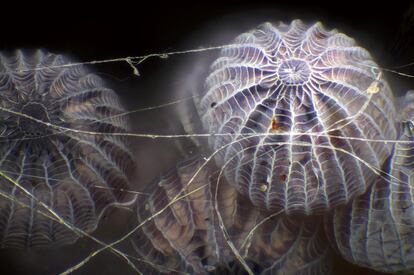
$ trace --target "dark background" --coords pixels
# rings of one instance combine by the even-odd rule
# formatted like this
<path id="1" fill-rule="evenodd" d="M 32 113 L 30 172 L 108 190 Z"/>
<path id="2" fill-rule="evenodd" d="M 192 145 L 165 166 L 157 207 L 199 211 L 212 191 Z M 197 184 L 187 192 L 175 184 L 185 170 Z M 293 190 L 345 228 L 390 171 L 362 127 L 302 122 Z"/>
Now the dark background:
<path id="1" fill-rule="evenodd" d="M 28 49 L 40 48 L 56 53 L 61 53 L 71 56 L 73 60 L 84 62 L 91 61 L 191 49 L 229 43 L 237 34 L 250 29 L 264 21 L 289 21 L 299 18 L 309 23 L 321 21 L 329 28 L 337 28 L 357 40 L 358 44 L 368 49 L 380 66 L 390 68 L 414 62 L 414 3 L 407 1 L 377 1 L 364 5 L 362 1 L 331 1 L 327 3 L 301 3 L 297 1 L 289 1 L 281 3 L 259 1 L 214 3 L 210 1 L 195 1 L 191 4 L 173 2 L 137 1 L 133 4 L 125 4 L 117 1 L 106 4 L 102 2 L 94 4 L 56 1 L 52 4 L 36 2 L 30 5 L 21 2 L 15 6 L 2 9 L 0 19 L 2 23 L 0 45 L 0 51 L 12 51 L 19 48 Z M 182 79 L 176 79 L 177 72 L 203 54 L 176 55 L 167 59 L 151 58 L 138 66 L 141 76 L 134 76 L 130 67 L 124 62 L 95 65 L 90 68 L 97 72 L 118 92 L 129 110 L 161 104 L 178 97 L 174 94 L 174 88 Z M 96 246 L 87 241 L 82 241 L 75 246 L 63 249 L 27 251 L 0 250 L 0 274 L 56 274 L 75 264 Z M 145 184 L 156 175 L 164 171 L 176 161 L 177 151 L 170 141 L 137 140 L 135 145 L 138 164 L 136 186 Z M 142 133 L 169 133 L 177 127 L 166 125 L 165 116 L 169 108 L 158 111 L 136 114 L 132 121 L 134 131 Z M 105 252 L 74 274 L 128 274 L 132 271 L 116 257 Z M 414 79 L 386 72 L 385 74 L 396 94 L 402 95 L 407 89 L 414 89 Z M 125 224 L 111 220 L 103 222 L 103 228 L 97 233 L 104 236 L 108 232 L 122 232 Z M 336 274 L 375 274 L 340 262 Z M 414 65 L 398 71 L 414 75 Z M 173 124 L 170 119 L 167 124 Z"/>
<path id="2" fill-rule="evenodd" d="M 350 1 L 327 1 L 326 3 L 314 1 L 232 1 L 194 1 L 190 4 L 177 2 L 135 1 L 127 4 L 117 1 L 109 3 L 105 1 L 93 4 L 86 1 L 65 3 L 56 0 L 53 4 L 37 2 L 29 5 L 24 2 L 13 7 L 2 9 L 0 18 L 2 22 L 0 46 L 0 50 L 12 51 L 17 48 L 42 48 L 53 52 L 69 54 L 76 60 L 81 61 L 99 60 L 164 52 L 214 45 L 208 38 L 227 29 L 236 35 L 253 27 L 263 21 L 289 21 L 298 18 L 310 23 L 321 20 L 327 27 L 336 28 L 355 38 L 359 44 L 370 50 L 380 65 L 390 67 L 404 64 L 414 60 L 414 7 L 412 1 L 377 1 L 368 3 L 352 0 Z M 119 78 L 131 77 L 131 69 L 125 64 L 117 64 L 113 63 L 95 68 L 106 73 Z M 157 60 L 153 62 L 146 62 L 142 65 L 143 81 L 158 72 L 160 68 L 171 64 Z M 216 42 L 228 43 L 233 37 L 229 36 Z M 412 66 L 405 72 L 414 72 Z"/>

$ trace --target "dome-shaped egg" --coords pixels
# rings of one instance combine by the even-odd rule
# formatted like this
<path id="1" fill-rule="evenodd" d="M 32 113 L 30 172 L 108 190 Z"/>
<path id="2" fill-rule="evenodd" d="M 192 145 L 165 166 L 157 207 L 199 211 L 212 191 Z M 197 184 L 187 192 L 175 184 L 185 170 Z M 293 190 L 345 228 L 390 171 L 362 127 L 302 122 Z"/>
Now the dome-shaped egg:
<path id="1" fill-rule="evenodd" d="M 64 67 L 70 62 L 63 56 L 40 51 L 33 52 L 16 51 L 14 55 L 0 53 L 0 170 L 3 174 L 0 178 L 0 247 L 28 247 L 50 245 L 60 245 L 74 242 L 82 234 L 67 227 L 75 227 L 87 233 L 95 229 L 105 209 L 114 204 L 129 200 L 120 189 L 127 189 L 133 160 L 124 138 L 110 135 L 114 132 L 122 133 L 127 131 L 128 125 L 125 116 L 118 116 L 124 112 L 114 91 L 106 87 L 101 79 L 81 65 Z M 87 131 L 103 134 L 87 134 Z M 68 226 L 62 224 L 63 220 Z"/>
<path id="2" fill-rule="evenodd" d="M 348 205 L 339 207 L 326 219 L 326 223 L 332 244 L 337 248 L 342 256 L 350 262 L 382 272 L 406 272 L 410 273 L 414 272 L 414 249 L 413 245 L 414 237 L 414 124 L 411 118 L 400 123 L 401 133 L 398 142 L 394 144 L 393 152 L 382 168 L 382 176 L 368 190 L 365 194 L 359 196 Z M 412 99 L 412 93 L 408 93 L 403 101 L 405 106 L 401 106 L 401 117 L 406 117 L 410 114 L 414 118 Z M 410 101 L 411 105 L 405 105 Z"/>
<path id="3" fill-rule="evenodd" d="M 148 196 L 144 201 L 138 201 L 138 224 L 143 225 L 135 234 L 133 242 L 140 259 L 137 269 L 146 274 L 157 274 L 161 273 L 178 274 L 185 272 L 192 274 L 221 274 L 238 269 L 244 275 L 245 267 L 240 262 L 240 258 L 256 274 L 329 274 L 332 268 L 331 253 L 323 232 L 323 224 L 320 217 L 286 216 L 261 211 L 238 193 L 234 186 L 227 183 L 223 178 L 218 182 L 219 170 L 210 164 L 205 165 L 205 160 L 201 158 L 193 158 L 181 163 L 146 188 L 144 194 Z"/>
<path id="4" fill-rule="evenodd" d="M 232 44 L 222 50 L 218 59 L 213 63 L 197 108 L 205 128 L 211 135 L 209 142 L 212 149 L 217 151 L 216 158 L 219 167 L 223 167 L 227 180 L 252 201 L 254 205 L 273 211 L 284 210 L 290 213 L 312 213 L 321 212 L 349 201 L 357 195 L 363 193 L 375 178 L 375 168 L 380 168 L 390 152 L 391 145 L 380 141 L 397 138 L 394 124 L 395 112 L 391 90 L 367 50 L 356 45 L 354 40 L 336 30 L 327 31 L 320 23 L 306 25 L 296 19 L 290 25 L 265 23 L 257 28 L 236 38 Z"/>

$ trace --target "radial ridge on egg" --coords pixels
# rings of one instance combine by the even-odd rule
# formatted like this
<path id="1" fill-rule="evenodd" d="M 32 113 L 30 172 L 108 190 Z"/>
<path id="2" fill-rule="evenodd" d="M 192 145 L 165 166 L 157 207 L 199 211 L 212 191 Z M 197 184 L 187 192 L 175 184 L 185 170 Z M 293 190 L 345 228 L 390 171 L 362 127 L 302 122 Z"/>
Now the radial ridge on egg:
<path id="1" fill-rule="evenodd" d="M 371 184 L 391 151 L 391 145 L 380 140 L 393 140 L 398 136 L 394 121 L 396 114 L 392 93 L 380 70 L 368 51 L 358 46 L 353 39 L 335 30 L 328 30 L 320 23 L 309 25 L 295 19 L 291 24 L 276 24 L 266 23 L 237 37 L 230 46 L 224 48 L 211 66 L 211 71 L 205 82 L 205 89 L 198 92 L 201 98 L 196 104 L 204 129 L 213 134 L 209 139 L 211 150 L 219 150 L 216 160 L 219 167 L 224 167 L 227 180 L 232 184 L 256 206 L 273 211 L 283 210 L 289 213 L 322 213 L 339 205 L 347 203 L 358 195 L 364 193 Z"/>
<path id="2" fill-rule="evenodd" d="M 144 192 L 150 196 L 137 204 L 138 223 L 144 225 L 134 234 L 133 241 L 134 247 L 142 260 L 138 262 L 138 269 L 146 274 L 179 274 L 183 272 L 191 274 L 227 274 L 225 272 L 232 274 L 244 274 L 245 267 L 241 265 L 236 253 L 258 274 L 330 274 L 332 267 L 331 251 L 323 233 L 323 224 L 321 218 L 297 216 L 279 215 L 268 218 L 272 213 L 261 211 L 240 195 L 234 187 L 226 182 L 224 178 L 218 179 L 219 170 L 210 163 L 206 164 L 202 157 L 193 157 L 178 164 L 147 187 Z M 230 248 L 229 241 L 234 247 L 235 251 Z"/>
<path id="3" fill-rule="evenodd" d="M 382 176 L 377 179 L 367 192 L 357 197 L 347 205 L 336 208 L 326 219 L 326 226 L 330 235 L 331 242 L 346 260 L 359 265 L 382 272 L 414 272 L 414 249 L 413 244 L 414 234 L 414 122 L 414 108 L 411 90 L 400 102 L 405 104 L 398 105 L 405 120 L 399 121 L 399 140 L 393 144 L 393 151 L 382 168 Z"/>
<path id="4" fill-rule="evenodd" d="M 110 135 L 115 132 L 122 133 L 127 132 L 129 126 L 126 117 L 121 115 L 124 111 L 114 91 L 106 87 L 102 79 L 90 72 L 83 65 L 63 67 L 70 62 L 66 57 L 39 50 L 26 52 L 18 50 L 13 54 L 0 53 L 0 170 L 5 176 L 0 177 L 0 247 L 32 247 L 69 244 L 77 240 L 82 234 L 74 229 L 89 233 L 95 230 L 102 215 L 109 206 L 129 200 L 120 189 L 127 189 L 129 185 L 129 178 L 134 162 L 127 142 L 123 137 Z M 88 135 L 87 131 L 102 133 L 98 135 Z M 42 203 L 54 212 L 52 214 Z"/>

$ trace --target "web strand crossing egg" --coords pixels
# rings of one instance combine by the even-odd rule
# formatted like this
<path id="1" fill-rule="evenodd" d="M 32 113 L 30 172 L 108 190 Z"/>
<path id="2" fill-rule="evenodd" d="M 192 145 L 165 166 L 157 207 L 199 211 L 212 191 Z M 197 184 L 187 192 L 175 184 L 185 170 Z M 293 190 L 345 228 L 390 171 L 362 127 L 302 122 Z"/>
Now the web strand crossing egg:
<path id="1" fill-rule="evenodd" d="M 266 23 L 247 33 L 238 36 L 230 46 L 222 50 L 220 56 L 213 64 L 197 107 L 205 129 L 213 134 L 209 141 L 211 149 L 220 150 L 216 158 L 219 167 L 223 167 L 227 180 L 236 187 L 238 191 L 248 197 L 254 205 L 272 211 L 284 210 L 289 213 L 320 213 L 349 201 L 366 190 L 376 176 L 375 170 L 380 168 L 392 149 L 386 142 L 371 142 L 377 140 L 396 139 L 394 102 L 390 89 L 369 53 L 364 49 L 357 46 L 354 40 L 335 30 L 327 31 L 320 22 L 309 26 L 296 19 L 290 25 Z"/>
<path id="2" fill-rule="evenodd" d="M 139 270 L 146 274 L 154 274 L 165 273 L 172 274 L 184 272 L 191 274 L 226 274 L 234 269 L 245 270 L 235 253 L 249 265 L 255 266 L 255 274 L 329 274 L 332 268 L 330 249 L 324 236 L 321 218 L 310 217 L 279 215 L 261 211 L 240 195 L 235 188 L 223 179 L 218 180 L 218 169 L 209 164 L 205 165 L 203 158 L 193 158 L 180 163 L 153 183 L 147 186 L 145 193 L 150 194 L 146 200 L 138 203 L 138 223 L 147 222 L 136 233 L 133 241 L 137 252 L 143 259 L 139 264 Z M 231 249 L 229 243 L 233 243 L 235 251 Z"/>
<path id="3" fill-rule="evenodd" d="M 377 179 L 367 192 L 357 197 L 346 206 L 339 207 L 326 219 L 326 223 L 332 244 L 336 247 L 343 257 L 352 263 L 382 272 L 406 272 L 410 273 L 414 272 L 414 249 L 413 245 L 414 235 L 414 129 L 413 119 L 414 117 L 412 96 L 412 92 L 406 95 L 403 99 L 404 104 L 399 105 L 402 116 L 409 119 L 400 122 L 400 136 L 397 143 L 393 144 L 394 148 L 392 153 L 382 168 L 382 176 Z"/>
<path id="4" fill-rule="evenodd" d="M 128 126 L 125 116 L 118 116 L 124 112 L 114 92 L 106 87 L 100 78 L 86 70 L 84 66 L 61 67 L 69 62 L 65 57 L 41 51 L 29 53 L 18 51 L 13 55 L 0 54 L 0 170 L 3 174 L 0 181 L 0 247 L 31 247 L 72 243 L 80 236 L 74 228 L 87 233 L 92 232 L 97 226 L 100 218 L 108 207 L 128 199 L 120 189 L 127 189 L 133 161 L 125 138 L 110 136 L 114 132 L 126 133 Z M 100 135 L 88 135 L 85 131 L 100 132 Z"/>

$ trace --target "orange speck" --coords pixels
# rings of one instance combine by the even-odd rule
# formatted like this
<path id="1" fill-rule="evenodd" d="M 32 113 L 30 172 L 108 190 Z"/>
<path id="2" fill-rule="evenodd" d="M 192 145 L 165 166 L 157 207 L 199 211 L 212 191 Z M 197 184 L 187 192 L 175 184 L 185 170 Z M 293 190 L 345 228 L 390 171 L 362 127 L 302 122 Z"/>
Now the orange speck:
<path id="1" fill-rule="evenodd" d="M 276 118 L 274 115 L 271 120 L 271 130 L 272 132 L 276 132 L 279 131 L 280 127 L 277 123 Z"/>
<path id="2" fill-rule="evenodd" d="M 283 174 L 279 176 L 279 178 L 281 182 L 285 182 L 287 177 L 285 174 Z"/>

